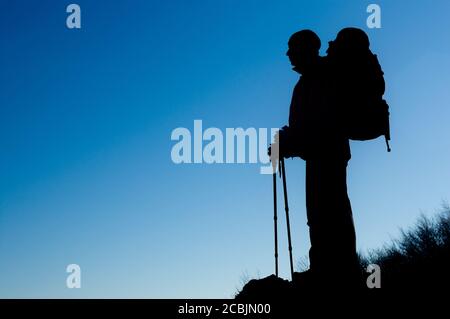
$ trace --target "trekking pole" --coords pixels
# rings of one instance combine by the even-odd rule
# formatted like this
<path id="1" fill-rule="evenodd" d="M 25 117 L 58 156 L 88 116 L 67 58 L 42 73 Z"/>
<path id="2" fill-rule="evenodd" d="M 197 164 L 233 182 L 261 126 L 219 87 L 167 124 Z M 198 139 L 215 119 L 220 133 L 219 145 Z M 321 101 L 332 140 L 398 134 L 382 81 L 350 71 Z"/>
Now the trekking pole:
<path id="1" fill-rule="evenodd" d="M 293 268 L 293 259 L 292 252 L 291 235 L 290 228 L 289 211 L 288 202 L 287 191 L 286 180 L 285 167 L 284 158 L 280 156 L 280 168 L 282 176 L 283 185 L 284 197 L 285 206 L 286 218 L 287 229 L 288 241 L 288 245 L 290 261 L 291 279 L 293 280 L 294 271 Z"/>
<path id="2" fill-rule="evenodd" d="M 276 172 L 274 168 L 273 177 L 273 188 L 274 208 L 274 229 L 275 249 L 275 274 L 277 278 L 278 276 L 278 245 L 277 226 L 277 197 L 276 190 L 277 192 L 276 185 Z"/>

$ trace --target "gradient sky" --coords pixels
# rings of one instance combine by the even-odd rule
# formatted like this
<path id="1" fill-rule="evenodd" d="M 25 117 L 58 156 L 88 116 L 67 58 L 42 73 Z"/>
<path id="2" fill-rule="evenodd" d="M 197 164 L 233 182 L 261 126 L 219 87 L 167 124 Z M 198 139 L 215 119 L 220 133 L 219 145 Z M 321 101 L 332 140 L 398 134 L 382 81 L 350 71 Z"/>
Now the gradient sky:
<path id="1" fill-rule="evenodd" d="M 450 194 L 450 40 L 450 1 L 377 1 L 382 10 L 382 29 L 369 30 L 365 25 L 369 1 L 261 1 L 254 0 L 180 1 L 75 1 L 82 9 L 82 30 L 70 30 L 65 27 L 67 1 L 0 0 L 0 297 L 62 297 L 227 298 L 234 295 L 242 277 L 266 276 L 273 273 L 272 183 L 269 175 L 259 175 L 259 164 L 176 165 L 171 160 L 171 131 L 177 127 L 193 128 L 194 119 L 202 119 L 204 127 L 250 127 L 261 128 L 280 127 L 286 123 L 292 90 L 298 78 L 285 56 L 287 38 L 302 27 L 315 30 L 323 41 L 322 54 L 340 29 L 347 26 L 361 27 L 369 33 L 372 51 L 379 55 L 387 85 L 386 97 L 391 107 L 392 153 L 387 153 L 382 139 L 369 142 L 353 142 L 348 181 L 358 238 L 358 247 L 362 252 L 379 247 L 397 237 L 399 227 L 410 227 L 421 213 L 432 217 Z M 297 261 L 307 254 L 309 246 L 304 203 L 304 161 L 287 160 L 287 177 L 290 199 L 294 256 Z M 82 289 L 66 289 L 66 265 L 78 263 L 82 270 Z M 280 274 L 287 279 L 289 269 L 283 217 L 280 223 Z"/>

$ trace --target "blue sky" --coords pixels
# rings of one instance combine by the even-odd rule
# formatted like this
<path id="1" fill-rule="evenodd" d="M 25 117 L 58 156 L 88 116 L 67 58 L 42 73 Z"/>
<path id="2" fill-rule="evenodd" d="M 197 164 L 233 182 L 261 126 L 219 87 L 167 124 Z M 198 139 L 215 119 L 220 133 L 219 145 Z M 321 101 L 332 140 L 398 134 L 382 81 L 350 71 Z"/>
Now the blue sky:
<path id="1" fill-rule="evenodd" d="M 302 27 L 315 30 L 322 39 L 324 54 L 327 42 L 344 26 L 357 26 L 367 31 L 384 70 L 387 84 L 386 98 L 391 106 L 392 152 L 387 153 L 382 139 L 365 143 L 353 142 L 348 182 L 358 237 L 358 247 L 363 251 L 379 247 L 398 235 L 398 228 L 411 226 L 421 213 L 432 216 L 450 195 L 450 108 L 449 1 L 377 1 L 382 11 L 382 29 L 369 30 L 365 25 L 367 1 L 194 1 L 77 1 L 82 11 L 82 30 L 68 30 L 65 25 L 67 1 L 5 1 L 0 1 L 0 148 L 0 297 L 60 297 L 227 298 L 234 294 L 244 273 L 251 277 L 268 275 L 273 272 L 273 240 L 271 177 L 259 174 L 259 164 L 176 165 L 171 160 L 171 131 L 178 127 L 193 128 L 194 119 L 202 119 L 204 127 L 248 127 L 263 128 L 280 127 L 287 122 L 289 100 L 298 76 L 291 69 L 285 55 L 287 38 Z M 308 241 L 304 202 L 304 163 L 297 159 L 287 161 L 294 255 L 297 260 L 308 253 Z M 82 270 L 82 289 L 66 289 L 66 265 L 78 263 Z M 280 232 L 281 275 L 287 278 L 289 269 L 285 233 Z"/>

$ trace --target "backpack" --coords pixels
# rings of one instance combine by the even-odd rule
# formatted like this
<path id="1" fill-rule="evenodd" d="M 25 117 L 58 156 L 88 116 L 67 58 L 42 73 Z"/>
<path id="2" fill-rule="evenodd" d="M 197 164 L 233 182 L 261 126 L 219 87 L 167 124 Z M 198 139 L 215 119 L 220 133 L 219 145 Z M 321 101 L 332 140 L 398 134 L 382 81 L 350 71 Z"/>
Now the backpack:
<path id="1" fill-rule="evenodd" d="M 390 152 L 389 139 L 390 141 L 389 107 L 383 96 L 385 89 L 384 75 L 376 55 L 371 53 L 369 39 L 363 30 L 355 28 L 345 28 L 340 31 L 334 41 L 330 41 L 326 56 L 329 67 L 338 105 L 337 115 L 340 128 L 346 137 L 352 140 L 365 141 L 375 139 L 381 136 L 385 137 L 388 152 Z"/>

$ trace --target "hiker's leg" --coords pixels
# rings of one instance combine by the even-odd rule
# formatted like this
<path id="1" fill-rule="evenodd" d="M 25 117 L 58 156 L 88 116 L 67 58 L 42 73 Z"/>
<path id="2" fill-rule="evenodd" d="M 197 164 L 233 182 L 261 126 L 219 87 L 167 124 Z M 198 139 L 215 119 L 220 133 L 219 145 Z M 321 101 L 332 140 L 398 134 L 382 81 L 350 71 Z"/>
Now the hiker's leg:
<path id="1" fill-rule="evenodd" d="M 306 184 L 306 197 L 308 224 L 310 229 L 310 238 L 311 242 L 310 259 L 311 270 L 323 276 L 334 274 L 333 278 L 336 278 L 336 272 L 344 272 L 355 269 L 357 262 L 355 234 L 351 208 L 347 193 L 346 180 L 346 173 L 347 161 L 307 161 Z"/>
<path id="2" fill-rule="evenodd" d="M 328 245 L 329 262 L 333 262 L 334 276 L 338 271 L 339 275 L 338 278 L 342 279 L 345 284 L 350 281 L 357 275 L 358 267 L 358 262 L 356 250 L 356 238 L 354 225 L 351 206 L 347 191 L 346 175 L 347 165 L 347 161 L 339 161 L 325 162 L 322 166 L 323 172 L 327 172 L 327 176 L 323 176 L 323 187 L 322 191 L 327 200 L 324 209 L 327 213 L 325 223 L 326 234 Z"/>
<path id="3" fill-rule="evenodd" d="M 320 166 L 318 162 L 314 160 L 308 160 L 306 163 L 306 183 L 305 187 L 306 191 L 306 199 L 307 221 L 309 227 L 309 231 L 311 247 L 309 251 L 310 267 L 311 271 L 316 272 L 320 270 L 325 270 L 327 261 L 325 259 L 323 238 L 320 219 L 321 209 L 320 205 L 321 197 L 319 190 L 319 171 Z"/>

